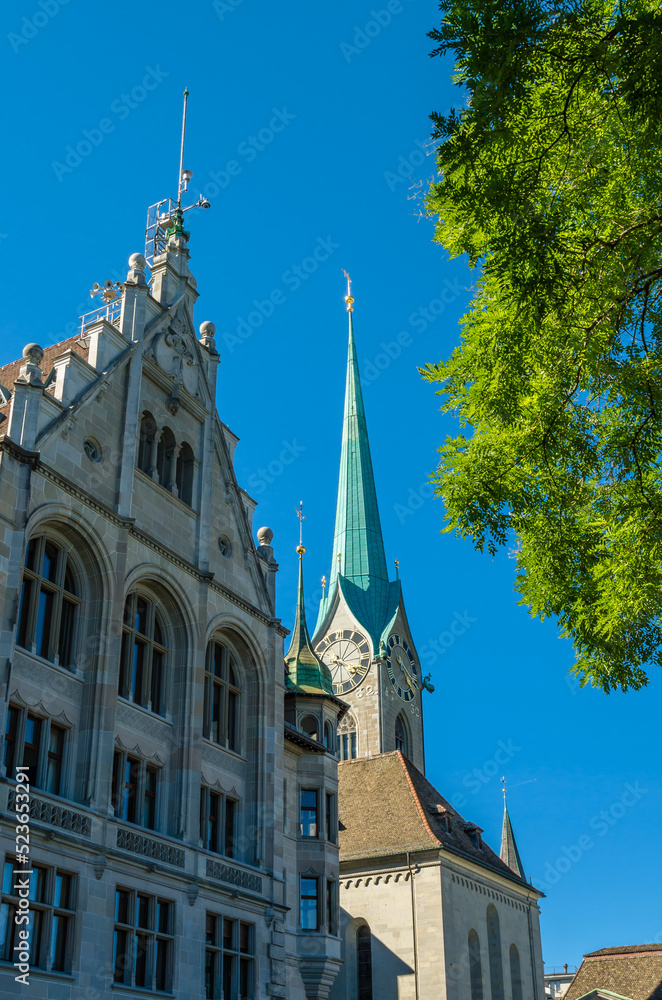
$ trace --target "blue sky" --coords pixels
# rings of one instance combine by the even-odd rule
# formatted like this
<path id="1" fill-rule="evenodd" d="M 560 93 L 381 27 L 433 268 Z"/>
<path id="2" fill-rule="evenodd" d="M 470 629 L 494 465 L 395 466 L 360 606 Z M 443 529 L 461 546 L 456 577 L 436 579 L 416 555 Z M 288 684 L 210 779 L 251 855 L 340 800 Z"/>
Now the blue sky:
<path id="1" fill-rule="evenodd" d="M 574 655 L 551 623 L 532 622 L 513 594 L 514 563 L 504 550 L 494 560 L 474 553 L 470 544 L 440 533 L 444 511 L 425 486 L 437 447 L 454 428 L 416 368 L 451 352 L 473 279 L 464 261 L 451 261 L 432 240 L 432 224 L 420 217 L 420 190 L 435 171 L 428 149 L 429 113 L 462 101 L 452 88 L 450 61 L 429 60 L 426 32 L 437 20 L 436 5 L 428 0 L 272 4 L 265 0 L 95 5 L 78 0 L 18 0 L 3 7 L 4 204 L 0 229 L 0 259 L 3 275 L 2 364 L 18 356 L 25 342 L 55 343 L 71 333 L 93 282 L 124 276 L 129 253 L 142 250 L 147 205 L 175 193 L 182 89 L 191 89 L 186 166 L 193 171 L 192 194 L 202 191 L 213 201 L 210 212 L 190 213 L 192 267 L 200 292 L 196 321 L 214 320 L 221 354 L 218 401 L 221 417 L 242 438 L 235 457 L 239 481 L 259 500 L 256 525 L 270 524 L 279 565 L 279 614 L 291 625 L 295 593 L 298 526 L 294 508 L 302 498 L 306 506 L 307 586 L 312 599 L 330 565 L 343 400 L 347 332 L 342 267 L 354 280 L 356 334 L 388 560 L 399 558 L 408 613 L 423 666 L 432 672 L 436 690 L 426 701 L 428 776 L 498 850 L 502 809 L 499 776 L 508 777 L 510 809 L 527 875 L 547 887 L 542 906 L 543 954 L 548 965 L 577 964 L 583 953 L 600 947 L 662 940 L 659 866 L 652 864 L 660 828 L 659 720 L 661 703 L 659 672 L 644 692 L 609 696 L 579 687 L 567 674 Z"/>

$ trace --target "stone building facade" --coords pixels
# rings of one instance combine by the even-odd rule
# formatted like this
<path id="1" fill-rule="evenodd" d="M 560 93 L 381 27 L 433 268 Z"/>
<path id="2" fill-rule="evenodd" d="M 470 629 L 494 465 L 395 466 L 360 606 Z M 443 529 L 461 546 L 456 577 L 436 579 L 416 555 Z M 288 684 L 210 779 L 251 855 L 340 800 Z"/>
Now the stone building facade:
<path id="1" fill-rule="evenodd" d="M 0 995 L 53 1000 L 172 995 L 190 1000 L 277 997 L 300 1000 L 326 997 L 339 966 L 336 724 L 344 706 L 330 693 L 327 746 L 298 730 L 300 693 L 286 689 L 282 652 L 287 631 L 275 616 L 275 561 L 268 528 L 253 542 L 253 502 L 236 480 L 232 462 L 237 438 L 219 418 L 215 404 L 218 361 L 211 322 L 195 333 L 196 282 L 189 268 L 188 237 L 178 210 L 160 229 L 153 259 L 134 253 L 122 288 L 106 290 L 104 305 L 76 337 L 44 350 L 30 343 L 19 360 L 0 369 L 0 724 L 5 735 L 1 786 L 3 887 L 0 932 Z M 25 824 L 21 775 L 30 778 L 29 888 L 22 889 L 17 817 Z M 29 957 L 21 933 L 22 896 L 30 897 Z M 20 980 L 22 954 L 29 969 L 29 991 Z M 286 693 L 294 722 L 285 724 Z"/>

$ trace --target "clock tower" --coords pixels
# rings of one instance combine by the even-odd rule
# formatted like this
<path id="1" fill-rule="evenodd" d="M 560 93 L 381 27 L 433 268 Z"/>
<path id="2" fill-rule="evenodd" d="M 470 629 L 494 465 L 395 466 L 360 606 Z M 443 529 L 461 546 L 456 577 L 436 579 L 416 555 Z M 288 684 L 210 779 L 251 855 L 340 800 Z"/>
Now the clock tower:
<path id="1" fill-rule="evenodd" d="M 400 749 L 420 771 L 424 771 L 422 692 L 425 685 L 405 611 L 400 579 L 389 580 L 379 514 L 353 330 L 353 300 L 348 278 L 347 310 L 349 315 L 349 341 L 339 480 L 332 561 L 328 587 L 323 597 L 312 642 L 316 654 L 329 666 L 336 695 L 351 706 L 339 729 L 340 759 L 362 758 Z"/>

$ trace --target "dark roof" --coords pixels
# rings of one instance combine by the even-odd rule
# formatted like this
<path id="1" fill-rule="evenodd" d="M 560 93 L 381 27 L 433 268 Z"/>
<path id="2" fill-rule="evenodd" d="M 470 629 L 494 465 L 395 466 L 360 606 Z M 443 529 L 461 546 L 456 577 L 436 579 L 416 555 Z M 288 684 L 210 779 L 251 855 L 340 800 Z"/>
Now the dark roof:
<path id="1" fill-rule="evenodd" d="M 586 955 L 565 996 L 565 1000 L 577 1000 L 595 990 L 605 990 L 631 1000 L 662 1000 L 662 944 L 637 945 L 605 948 Z"/>
<path id="2" fill-rule="evenodd" d="M 87 360 L 89 349 L 80 342 L 80 334 L 76 335 L 44 349 L 44 355 L 40 367 L 46 380 L 52 369 L 55 359 L 69 350 L 73 350 L 77 354 Z M 27 359 L 21 358 L 0 367 L 0 385 L 13 392 L 13 384 L 18 376 L 21 367 Z"/>
<path id="3" fill-rule="evenodd" d="M 525 881 L 525 875 L 523 865 L 519 854 L 508 810 L 504 800 L 504 812 L 500 855 L 501 859 L 507 866 Z"/>
<path id="4" fill-rule="evenodd" d="M 520 884 L 533 888 L 515 874 L 479 837 L 480 831 L 474 824 L 467 823 L 400 751 L 346 761 L 339 764 L 340 861 L 374 858 L 427 850 L 443 849 L 470 859 L 474 862 Z M 445 828 L 449 821 L 450 831 Z"/>

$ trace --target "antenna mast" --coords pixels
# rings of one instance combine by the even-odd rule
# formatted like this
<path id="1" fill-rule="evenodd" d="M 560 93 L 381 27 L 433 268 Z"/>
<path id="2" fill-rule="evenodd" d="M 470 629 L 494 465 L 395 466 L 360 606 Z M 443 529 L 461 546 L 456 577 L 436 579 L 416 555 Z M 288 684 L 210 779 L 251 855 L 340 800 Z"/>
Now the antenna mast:
<path id="1" fill-rule="evenodd" d="M 185 144 L 185 136 L 187 113 L 187 105 L 189 93 L 188 89 L 186 88 L 183 95 L 183 114 L 179 168 L 178 183 L 178 208 L 181 208 L 181 200 L 183 176 L 184 148 Z"/>

